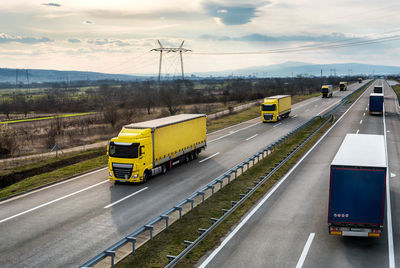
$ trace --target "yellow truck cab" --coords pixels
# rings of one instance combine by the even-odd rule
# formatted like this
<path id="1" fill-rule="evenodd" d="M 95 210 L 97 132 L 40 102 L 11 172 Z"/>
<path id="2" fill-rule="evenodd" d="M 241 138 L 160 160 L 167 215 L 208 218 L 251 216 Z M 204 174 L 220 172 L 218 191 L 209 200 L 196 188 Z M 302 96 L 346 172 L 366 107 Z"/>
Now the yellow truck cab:
<path id="1" fill-rule="evenodd" d="M 348 83 L 349 82 L 341 82 L 340 81 L 339 86 L 340 91 L 347 91 Z"/>
<path id="2" fill-rule="evenodd" d="M 263 122 L 275 122 L 287 117 L 288 117 L 291 111 L 291 96 L 289 95 L 276 95 L 278 96 L 273 96 L 265 98 L 263 103 L 262 103 L 260 108 L 261 112 L 261 117 Z"/>
<path id="3" fill-rule="evenodd" d="M 358 82 L 361 83 L 362 83 L 363 79 L 362 78 L 358 78 Z"/>
<path id="4" fill-rule="evenodd" d="M 331 85 L 323 85 L 321 88 L 321 92 L 322 98 L 329 98 L 333 96 L 333 86 Z"/>
<path id="5" fill-rule="evenodd" d="M 188 162 L 197 158 L 198 154 L 206 147 L 206 115 L 202 114 L 183 114 L 127 125 L 123 127 L 118 136 L 111 139 L 107 148 L 107 153 L 109 157 L 108 165 L 109 171 L 109 180 L 119 182 L 146 182 L 149 177 L 162 173 L 166 173 L 169 168 L 180 163 Z"/>

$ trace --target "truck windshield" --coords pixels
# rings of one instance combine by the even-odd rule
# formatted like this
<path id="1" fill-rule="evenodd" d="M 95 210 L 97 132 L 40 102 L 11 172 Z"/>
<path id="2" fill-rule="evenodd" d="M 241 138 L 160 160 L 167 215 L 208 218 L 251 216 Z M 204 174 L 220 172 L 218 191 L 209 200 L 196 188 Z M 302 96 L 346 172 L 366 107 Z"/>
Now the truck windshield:
<path id="1" fill-rule="evenodd" d="M 327 88 L 322 88 L 322 93 L 328 93 L 329 91 L 329 89 Z"/>
<path id="2" fill-rule="evenodd" d="M 276 109 L 276 105 L 274 104 L 268 104 L 270 105 L 263 104 L 262 107 L 262 111 L 275 111 Z"/>
<path id="3" fill-rule="evenodd" d="M 338 85 L 341 87 L 339 88 L 344 88 L 345 85 L 343 84 Z"/>
<path id="4" fill-rule="evenodd" d="M 138 156 L 138 149 L 139 145 L 138 143 L 126 144 L 128 145 L 115 144 L 114 142 L 110 142 L 109 149 L 109 154 L 111 157 L 128 158 L 137 158 Z"/>

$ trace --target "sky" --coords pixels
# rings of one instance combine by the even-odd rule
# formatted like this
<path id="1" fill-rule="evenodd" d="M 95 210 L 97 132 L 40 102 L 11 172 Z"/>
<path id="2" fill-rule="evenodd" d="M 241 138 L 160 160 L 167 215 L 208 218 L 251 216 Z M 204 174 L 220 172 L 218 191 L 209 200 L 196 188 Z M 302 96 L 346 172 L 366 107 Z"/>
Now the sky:
<path id="1" fill-rule="evenodd" d="M 14 0 L 0 2 L 0 68 L 48 69 L 92 71 L 111 73 L 142 74 L 157 74 L 159 66 L 159 53 L 150 49 L 159 48 L 158 39 L 164 47 L 179 47 L 184 39 L 184 48 L 191 50 L 183 54 L 185 73 L 232 70 L 254 66 L 263 66 L 291 61 L 321 64 L 338 63 L 362 63 L 400 66 L 400 0 L 394 0 L 265 0 L 242 1 L 234 0 L 107 0 Z M 179 53 L 164 53 L 162 71 L 164 75 L 177 75 L 180 71 Z M 338 45 L 344 42 L 355 45 L 329 49 L 315 47 Z"/>

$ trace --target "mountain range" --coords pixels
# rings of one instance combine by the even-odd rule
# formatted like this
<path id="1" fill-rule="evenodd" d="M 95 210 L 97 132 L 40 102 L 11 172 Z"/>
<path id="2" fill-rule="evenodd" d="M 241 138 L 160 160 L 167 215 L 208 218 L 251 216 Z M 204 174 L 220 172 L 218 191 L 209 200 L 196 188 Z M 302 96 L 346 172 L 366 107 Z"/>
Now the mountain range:
<path id="1" fill-rule="evenodd" d="M 312 76 L 320 76 L 322 71 L 323 76 L 335 75 L 339 76 L 350 75 L 400 75 L 400 66 L 394 66 L 376 65 L 356 63 L 326 64 L 313 64 L 301 62 L 287 62 L 280 64 L 250 67 L 239 69 L 234 69 L 216 72 L 199 72 L 187 73 L 186 76 L 189 80 L 201 77 L 217 77 L 238 76 L 273 77 Z M 149 79 L 156 79 L 157 74 L 110 74 L 97 72 L 81 71 L 67 71 L 36 69 L 20 69 L 0 68 L 0 83 L 14 83 L 16 82 L 25 84 L 29 83 L 56 82 L 87 81 L 112 80 L 123 81 L 131 81 Z"/>

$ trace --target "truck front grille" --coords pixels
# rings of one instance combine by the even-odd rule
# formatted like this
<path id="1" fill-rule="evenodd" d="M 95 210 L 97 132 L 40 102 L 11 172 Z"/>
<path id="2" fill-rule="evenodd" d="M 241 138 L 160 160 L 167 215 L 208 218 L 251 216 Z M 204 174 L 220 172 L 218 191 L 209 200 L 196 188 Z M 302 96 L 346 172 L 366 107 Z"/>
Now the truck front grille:
<path id="1" fill-rule="evenodd" d="M 131 176 L 133 168 L 133 165 L 131 164 L 122 164 L 114 163 L 112 164 L 114 176 L 119 179 L 129 179 Z"/>
<path id="2" fill-rule="evenodd" d="M 273 117 L 273 115 L 271 114 L 264 114 L 264 119 L 267 120 L 271 120 Z"/>

